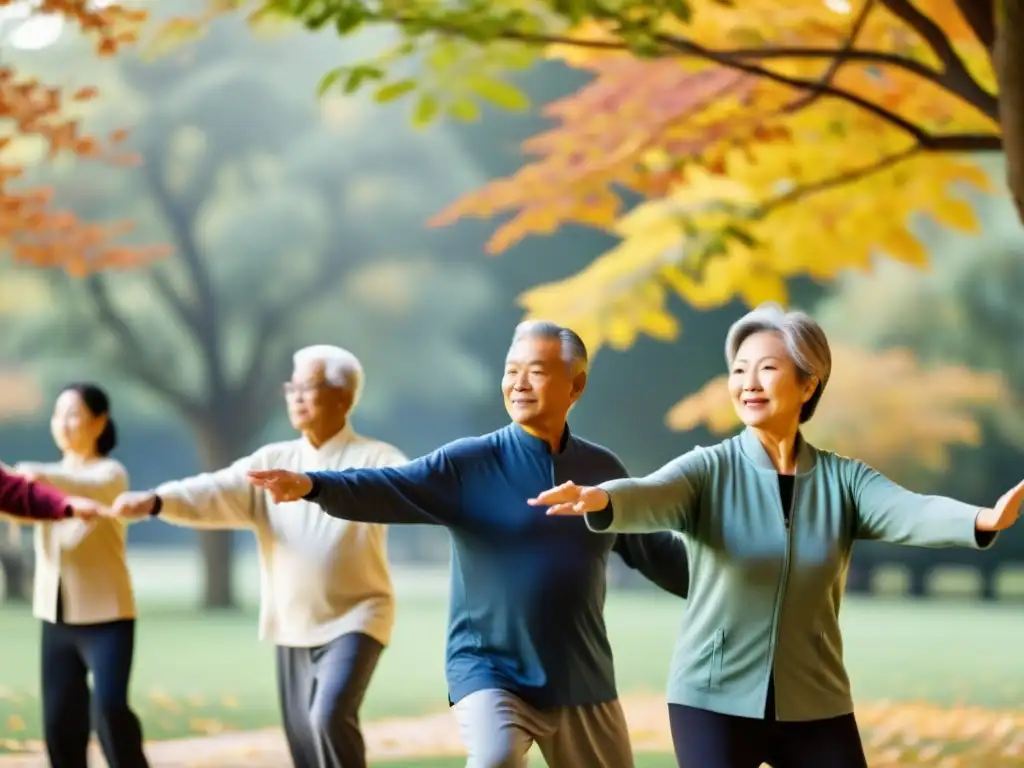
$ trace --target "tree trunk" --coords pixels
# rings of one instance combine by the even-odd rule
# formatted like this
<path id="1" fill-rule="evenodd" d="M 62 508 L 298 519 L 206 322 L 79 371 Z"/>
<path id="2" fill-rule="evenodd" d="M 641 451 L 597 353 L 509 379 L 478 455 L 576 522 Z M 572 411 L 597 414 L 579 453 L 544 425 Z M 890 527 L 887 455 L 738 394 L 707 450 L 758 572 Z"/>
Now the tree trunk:
<path id="1" fill-rule="evenodd" d="M 203 565 L 203 575 L 202 608 L 207 609 L 228 609 L 237 607 L 237 598 L 234 587 L 233 556 L 233 545 L 235 536 L 233 531 L 198 531 L 200 553 Z M 250 439 L 249 430 L 238 430 L 225 425 L 231 420 L 218 417 L 196 427 L 196 436 L 205 471 L 215 471 L 228 466 L 246 452 Z"/>
<path id="2" fill-rule="evenodd" d="M 1002 0 L 1002 17 L 997 28 L 997 42 L 995 60 L 1000 92 L 1000 118 L 1008 172 L 1006 176 L 1020 216 L 1024 222 L 1024 0 Z"/>
<path id="3" fill-rule="evenodd" d="M 203 609 L 232 609 L 238 607 L 233 582 L 233 549 L 234 531 L 203 530 L 198 532 L 200 553 L 202 558 L 204 573 L 202 603 Z"/>

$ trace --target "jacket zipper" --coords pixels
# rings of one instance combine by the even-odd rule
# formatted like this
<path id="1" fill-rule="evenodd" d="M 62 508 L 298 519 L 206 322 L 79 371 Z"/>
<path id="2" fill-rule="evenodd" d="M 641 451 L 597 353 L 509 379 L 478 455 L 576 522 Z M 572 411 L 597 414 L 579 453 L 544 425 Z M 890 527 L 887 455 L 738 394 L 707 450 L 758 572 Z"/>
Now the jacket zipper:
<path id="1" fill-rule="evenodd" d="M 797 501 L 797 480 L 794 476 L 793 485 L 793 490 L 790 501 L 790 511 L 788 515 L 782 504 L 781 493 L 777 491 L 775 496 L 778 500 L 779 508 L 782 513 L 784 526 L 786 533 L 786 546 L 773 619 L 772 639 L 769 651 L 768 681 L 771 680 L 774 670 L 775 656 L 778 645 L 780 631 L 782 606 L 787 584 L 790 565 L 792 542 L 792 519 Z M 774 691 L 777 697 L 779 688 L 777 680 Z M 779 718 L 777 707 L 773 706 L 777 721 Z M 774 481 L 778 484 L 777 476 Z"/>

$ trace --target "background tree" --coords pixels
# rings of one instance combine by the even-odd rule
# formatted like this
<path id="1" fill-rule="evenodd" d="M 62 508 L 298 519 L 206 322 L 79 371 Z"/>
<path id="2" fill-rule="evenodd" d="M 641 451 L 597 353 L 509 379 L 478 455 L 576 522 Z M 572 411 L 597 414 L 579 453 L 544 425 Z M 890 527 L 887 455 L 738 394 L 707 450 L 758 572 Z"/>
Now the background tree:
<path id="1" fill-rule="evenodd" d="M 437 220 L 511 210 L 518 214 L 496 233 L 491 246 L 499 251 L 521 236 L 570 221 L 612 227 L 622 242 L 575 277 L 527 292 L 522 301 L 530 314 L 564 317 L 598 343 L 625 349 L 641 332 L 670 340 L 679 329 L 665 301 L 672 292 L 696 307 L 716 307 L 737 298 L 748 304 L 787 299 L 786 279 L 803 274 L 826 280 L 851 267 L 864 267 L 878 249 L 895 259 L 920 264 L 927 260 L 925 249 L 909 229 L 911 214 L 926 212 L 948 226 L 969 230 L 975 226 L 971 209 L 950 187 L 961 180 L 985 187 L 984 174 L 961 151 L 999 148 L 989 52 L 952 4 L 892 2 L 862 2 L 841 13 L 828 4 L 793 5 L 770 2 L 731 7 L 708 3 L 695 9 L 691 24 L 659 20 L 651 34 L 659 53 L 653 60 L 564 42 L 556 52 L 596 72 L 594 83 L 550 108 L 562 125 L 524 145 L 542 159 L 456 204 Z M 619 185 L 651 198 L 620 218 Z M 593 42 L 614 40 L 604 24 L 589 20 L 575 35 Z M 830 241 L 825 253 L 804 244 Z"/>
<path id="2" fill-rule="evenodd" d="M 1024 0 L 1001 0 L 1001 20 L 998 26 L 995 57 L 999 82 L 1002 93 L 1000 114 L 1007 160 L 1009 185 L 1014 197 L 1020 219 L 1024 222 Z M 965 0 L 960 4 L 973 10 L 982 26 L 989 17 L 990 4 L 986 1 L 972 2 Z"/>
<path id="3" fill-rule="evenodd" d="M 397 408 L 411 418 L 403 448 L 425 404 L 458 422 L 453 408 L 482 394 L 487 374 L 482 363 L 460 349 L 457 333 L 487 310 L 493 296 L 482 266 L 429 258 L 446 243 L 444 234 L 425 236 L 421 226 L 435 200 L 452 198 L 482 181 L 440 130 L 406 137 L 401 115 L 388 118 L 359 100 L 328 100 L 319 106 L 311 96 L 333 40 L 297 46 L 293 39 L 254 40 L 239 20 L 221 19 L 197 45 L 153 61 L 119 57 L 108 91 L 117 94 L 89 116 L 94 125 L 132 118 L 129 145 L 143 160 L 137 171 L 50 167 L 40 170 L 58 191 L 58 198 L 89 220 L 116 208 L 136 222 L 140 233 L 156 233 L 172 245 L 172 255 L 143 269 L 117 274 L 93 274 L 83 282 L 48 273 L 45 298 L 36 297 L 18 335 L 20 349 L 46 349 L 64 368 L 88 366 L 125 377 L 176 414 L 196 437 L 204 468 L 219 468 L 247 452 L 282 411 L 281 389 L 295 348 L 313 342 L 341 342 L 358 353 L 372 376 L 361 418 Z M 206 606 L 224 606 L 232 603 L 230 535 L 203 532 Z M 450 382 L 423 381 L 422 371 L 440 361 L 453 376 Z M 26 268 L 15 275 L 23 285 L 39 283 L 40 272 Z M 58 319 L 45 307 L 55 303 L 62 307 Z"/>
<path id="4" fill-rule="evenodd" d="M 560 125 L 525 142 L 524 149 L 540 159 L 456 203 L 433 220 L 440 225 L 464 217 L 514 213 L 491 239 L 490 250 L 499 253 L 528 234 L 549 233 L 568 223 L 600 228 L 620 243 L 573 276 L 538 287 L 520 297 L 528 314 L 561 320 L 578 329 L 593 347 L 629 348 L 642 335 L 671 341 L 681 330 L 672 302 L 677 298 L 699 309 L 788 299 L 788 280 L 801 275 L 827 281 L 848 268 L 864 268 L 878 251 L 904 263 L 924 264 L 928 254 L 910 227 L 915 214 L 925 214 L 951 228 L 972 232 L 977 226 L 971 206 L 959 194 L 965 184 L 988 189 L 988 178 L 968 153 L 1001 149 L 994 55 L 1014 47 L 1011 33 L 997 47 L 995 3 L 892 0 L 826 3 L 767 0 L 745 3 L 627 1 L 529 5 L 479 2 L 372 4 L 343 0 L 301 6 L 270 0 L 255 15 L 297 18 L 314 29 L 331 23 L 342 35 L 371 23 L 389 24 L 405 35 L 402 43 L 373 58 L 330 71 L 323 84 L 353 91 L 368 85 L 382 102 L 416 91 L 413 117 L 421 123 L 440 113 L 471 120 L 477 116 L 476 98 L 513 109 L 527 105 L 520 93 L 496 76 L 502 68 L 524 65 L 523 48 L 542 48 L 570 65 L 593 73 L 592 83 L 546 109 Z M 388 66 L 401 57 L 422 57 L 430 72 L 422 77 Z M 808 244 L 830 242 L 824 251 Z"/>

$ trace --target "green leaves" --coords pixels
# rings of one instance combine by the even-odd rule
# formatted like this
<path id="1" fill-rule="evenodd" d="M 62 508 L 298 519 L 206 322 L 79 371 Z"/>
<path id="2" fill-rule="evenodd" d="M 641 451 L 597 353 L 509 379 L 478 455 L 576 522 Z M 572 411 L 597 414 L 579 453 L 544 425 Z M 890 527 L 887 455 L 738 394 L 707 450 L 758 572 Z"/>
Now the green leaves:
<path id="1" fill-rule="evenodd" d="M 420 128 L 425 126 L 434 120 L 439 111 L 439 104 L 437 98 L 430 94 L 423 94 L 418 101 L 414 110 L 412 120 L 414 127 Z"/>
<path id="2" fill-rule="evenodd" d="M 463 98 L 455 100 L 448 104 L 446 111 L 448 115 L 463 122 L 477 122 L 480 118 L 480 110 L 478 105 L 470 98 Z"/>
<path id="3" fill-rule="evenodd" d="M 369 24 L 390 25 L 400 33 L 396 45 L 369 60 L 337 67 L 324 75 L 316 90 L 320 97 L 337 88 L 349 95 L 365 87 L 373 88 L 372 99 L 381 105 L 412 95 L 411 122 L 416 127 L 424 127 L 442 116 L 469 123 L 481 119 L 481 102 L 505 111 L 526 111 L 531 103 L 521 90 L 502 76 L 505 72 L 527 68 L 536 61 L 545 30 L 551 28 L 550 8 L 530 9 L 482 0 L 454 0 L 450 3 L 438 3 L 433 0 L 409 0 L 398 6 L 386 2 L 378 6 L 362 0 L 264 0 L 264 10 L 287 16 L 314 30 L 332 22 L 340 37 L 349 36 Z M 594 12 L 595 0 L 560 0 L 556 4 L 563 13 L 582 18 Z M 401 66 L 401 75 L 393 79 L 387 74 Z"/>
<path id="4" fill-rule="evenodd" d="M 384 103 L 392 101 L 401 97 L 413 91 L 417 86 L 416 81 L 411 79 L 403 79 L 383 86 L 374 93 L 374 100 L 380 103 Z"/>
<path id="5" fill-rule="evenodd" d="M 363 10 L 361 5 L 357 4 L 347 5 L 340 9 L 335 18 L 335 28 L 340 36 L 345 36 L 355 31 L 363 22 L 367 18 L 367 14 Z"/>
<path id="6" fill-rule="evenodd" d="M 529 100 L 524 93 L 514 86 L 495 77 L 484 75 L 476 75 L 468 79 L 468 86 L 475 94 L 499 108 L 511 111 L 526 111 L 530 105 Z"/>
<path id="7" fill-rule="evenodd" d="M 332 90 L 341 78 L 345 76 L 345 68 L 335 68 L 324 75 L 319 82 L 317 88 L 317 96 L 322 97 Z"/>
<path id="8" fill-rule="evenodd" d="M 347 94 L 354 93 L 367 82 L 379 81 L 384 78 L 385 72 L 379 67 L 368 64 L 358 64 L 360 65 L 338 67 L 330 71 L 321 78 L 317 88 L 317 96 L 322 97 L 341 82 L 343 92 Z"/>

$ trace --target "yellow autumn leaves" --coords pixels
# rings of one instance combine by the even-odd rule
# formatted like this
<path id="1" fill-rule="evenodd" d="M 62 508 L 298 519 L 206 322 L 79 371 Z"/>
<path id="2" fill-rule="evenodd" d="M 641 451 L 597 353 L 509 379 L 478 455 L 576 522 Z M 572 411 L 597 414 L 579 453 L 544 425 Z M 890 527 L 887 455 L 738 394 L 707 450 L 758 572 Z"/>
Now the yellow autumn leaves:
<path id="1" fill-rule="evenodd" d="M 865 736 L 865 747 L 870 765 L 882 768 L 902 768 L 925 765 L 943 768 L 1007 768 L 1024 763 L 1024 712 L 961 706 L 943 708 L 929 703 L 905 702 L 880 702 L 857 705 L 857 717 Z M 223 766 L 233 764 L 252 766 L 279 766 L 288 759 L 281 733 L 274 730 L 222 735 L 214 739 L 150 742 L 147 746 L 153 765 Z M 370 722 L 366 724 L 367 747 L 371 758 L 384 761 L 401 760 L 401 766 L 410 762 L 464 754 L 455 724 L 448 712 L 435 715 Z M 652 694 L 626 694 L 622 700 L 638 755 L 670 753 L 671 741 L 662 697 Z M 0 740 L 0 748 L 14 754 L 0 757 L 0 766 L 25 766 L 25 753 L 38 754 L 44 749 L 40 741 L 10 739 Z"/>
<path id="2" fill-rule="evenodd" d="M 509 179 L 499 180 L 445 210 L 436 221 L 513 211 L 514 217 L 497 230 L 488 247 L 499 252 L 528 235 L 549 233 L 568 222 L 604 229 L 620 241 L 577 275 L 527 291 L 519 300 L 529 316 L 558 320 L 576 328 L 592 347 L 628 348 L 642 334 L 669 341 L 681 331 L 666 303 L 674 293 L 696 308 L 711 309 L 738 299 L 751 306 L 766 300 L 786 301 L 786 279 L 804 275 L 827 281 L 846 269 L 865 269 L 878 255 L 921 266 L 928 256 L 913 231 L 914 218 L 921 214 L 959 231 L 974 231 L 974 214 L 962 195 L 965 186 L 989 189 L 988 177 L 965 155 L 921 151 L 907 132 L 857 103 L 772 80 L 772 73 L 810 83 L 825 81 L 934 133 L 997 131 L 992 118 L 937 84 L 937 56 L 920 35 L 880 4 L 779 0 L 759 0 L 734 7 L 708 2 L 697 3 L 692 24 L 665 22 L 666 39 L 688 39 L 714 50 L 740 51 L 769 76 L 740 72 L 682 52 L 648 61 L 631 60 L 627 54 L 561 45 L 552 54 L 597 74 L 593 83 L 547 109 L 560 126 L 525 143 L 524 150 L 538 157 Z M 981 89 L 994 82 L 987 57 L 951 4 L 923 0 L 912 5 L 941 29 Z M 895 59 L 857 58 L 830 72 L 830 58 L 807 56 L 757 58 L 759 48 L 836 49 L 849 39 L 856 24 L 856 48 Z M 625 187 L 647 199 L 624 214 L 618 192 Z M 575 31 L 577 39 L 609 38 L 591 21 Z"/>

